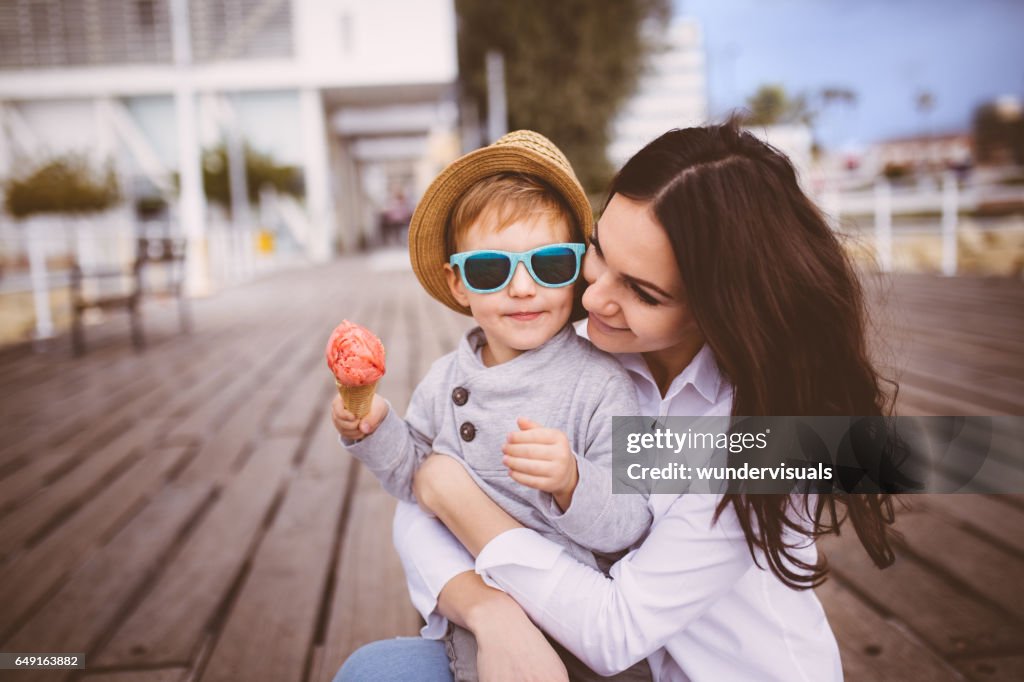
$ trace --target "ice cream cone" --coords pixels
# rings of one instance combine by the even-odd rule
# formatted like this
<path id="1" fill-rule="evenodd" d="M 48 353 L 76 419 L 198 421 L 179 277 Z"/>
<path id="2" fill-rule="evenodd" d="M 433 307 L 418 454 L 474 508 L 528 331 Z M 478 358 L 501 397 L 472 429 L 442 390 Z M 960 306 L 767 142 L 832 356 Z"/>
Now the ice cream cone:
<path id="1" fill-rule="evenodd" d="M 336 380 L 336 384 L 339 394 L 343 401 L 344 407 L 360 419 L 364 417 L 369 413 L 376 387 L 378 382 L 374 381 L 368 384 L 361 386 L 347 386 L 342 384 Z"/>

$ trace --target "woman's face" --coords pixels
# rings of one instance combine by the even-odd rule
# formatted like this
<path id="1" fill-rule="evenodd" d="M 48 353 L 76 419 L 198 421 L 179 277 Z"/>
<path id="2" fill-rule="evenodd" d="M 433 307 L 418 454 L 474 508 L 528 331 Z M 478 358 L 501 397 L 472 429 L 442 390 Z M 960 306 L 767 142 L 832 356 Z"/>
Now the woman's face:
<path id="1" fill-rule="evenodd" d="M 703 344 L 703 337 L 687 304 L 682 280 L 668 236 L 649 209 L 649 205 L 615 194 L 606 208 L 596 228 L 583 265 L 583 275 L 589 285 L 583 296 L 583 305 L 589 313 L 588 336 L 595 345 L 604 351 L 617 353 L 694 352 Z"/>

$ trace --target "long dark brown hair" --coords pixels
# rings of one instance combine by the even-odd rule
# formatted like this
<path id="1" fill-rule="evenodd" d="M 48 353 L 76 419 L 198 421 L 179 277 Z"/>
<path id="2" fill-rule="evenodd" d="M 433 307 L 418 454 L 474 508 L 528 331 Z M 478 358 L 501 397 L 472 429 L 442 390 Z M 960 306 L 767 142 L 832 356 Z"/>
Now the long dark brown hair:
<path id="1" fill-rule="evenodd" d="M 671 241 L 691 310 L 725 377 L 733 384 L 733 416 L 877 416 L 890 413 L 892 402 L 868 356 L 866 335 L 867 315 L 863 290 L 853 267 L 833 230 L 800 188 L 794 168 L 783 154 L 730 122 L 724 125 L 668 131 L 633 156 L 613 179 L 608 196 L 616 194 L 648 204 Z M 882 568 L 895 560 L 888 538 L 894 517 L 892 497 L 881 494 L 803 496 L 810 527 L 796 515 L 796 496 L 726 494 L 716 510 L 715 521 L 731 505 L 737 516 L 756 564 L 759 550 L 776 576 L 793 589 L 817 587 L 828 573 L 824 558 L 813 564 L 802 560 L 793 552 L 810 537 L 837 532 L 846 516 L 873 561 Z M 791 530 L 804 542 L 793 543 Z M 816 500 L 814 509 L 806 508 L 811 498 Z"/>

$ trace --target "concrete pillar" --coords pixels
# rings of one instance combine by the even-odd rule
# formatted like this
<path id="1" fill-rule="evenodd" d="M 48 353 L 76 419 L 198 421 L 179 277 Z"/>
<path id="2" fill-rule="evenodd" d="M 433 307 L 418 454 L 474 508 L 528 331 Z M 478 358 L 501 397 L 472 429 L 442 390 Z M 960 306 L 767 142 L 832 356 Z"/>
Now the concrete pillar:
<path id="1" fill-rule="evenodd" d="M 958 258 L 957 249 L 958 203 L 958 189 L 957 178 L 953 172 L 948 171 L 943 175 L 942 194 L 942 273 L 946 276 L 954 276 L 957 272 L 957 262 Z"/>
<path id="2" fill-rule="evenodd" d="M 206 201 L 202 183 L 201 154 L 197 126 L 196 94 L 191 74 L 192 63 L 188 0 L 172 0 L 171 5 L 173 46 L 175 62 L 178 71 L 174 94 L 175 102 L 179 159 L 179 177 L 180 187 L 178 216 L 188 243 L 186 275 L 186 288 L 191 295 L 207 295 L 210 291 L 209 272 L 206 243 Z"/>
<path id="3" fill-rule="evenodd" d="M 878 178 L 875 184 L 875 244 L 879 267 L 882 272 L 890 272 L 893 266 L 892 249 L 892 218 L 891 189 L 888 180 L 884 178 Z"/>
<path id="4" fill-rule="evenodd" d="M 314 88 L 305 88 L 300 91 L 300 102 L 306 203 L 311 225 L 306 253 L 313 261 L 322 262 L 327 260 L 333 255 L 333 239 L 336 228 L 335 214 L 331 190 L 328 151 L 328 133 L 321 92 Z"/>

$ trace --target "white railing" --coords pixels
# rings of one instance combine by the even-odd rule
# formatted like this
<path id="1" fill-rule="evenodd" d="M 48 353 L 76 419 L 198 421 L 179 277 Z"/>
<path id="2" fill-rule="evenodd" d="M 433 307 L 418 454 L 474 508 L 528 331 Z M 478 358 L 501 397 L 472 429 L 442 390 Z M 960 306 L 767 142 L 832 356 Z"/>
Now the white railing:
<path id="1" fill-rule="evenodd" d="M 938 269 L 944 276 L 955 276 L 959 270 L 962 215 L 993 204 L 1024 205 L 1024 187 L 998 183 L 989 178 L 961 183 L 953 172 L 945 172 L 939 181 L 925 181 L 909 187 L 891 183 L 883 177 L 876 178 L 873 185 L 852 190 L 840 190 L 837 183 L 825 183 L 817 197 L 817 202 L 836 230 L 846 230 L 852 222 L 864 228 L 870 220 L 875 256 L 878 267 L 883 273 L 894 269 L 894 223 L 901 236 L 912 234 L 933 234 L 941 243 Z M 907 227 L 907 223 L 924 222 L 924 228 Z"/>
<path id="2" fill-rule="evenodd" d="M 4 265 L 0 277 L 0 301 L 6 296 L 32 294 L 35 321 L 34 340 L 51 339 L 57 332 L 54 320 L 52 294 L 68 288 L 71 264 L 77 262 L 85 271 L 122 269 L 128 274 L 135 257 L 136 237 L 152 226 L 137 223 L 125 207 L 104 213 L 85 217 L 45 215 L 17 222 L 0 215 L 0 261 Z M 276 235 L 273 248 L 255 227 L 243 228 L 232 225 L 223 211 L 211 207 L 207 221 L 205 249 L 200 249 L 213 292 L 243 283 L 278 269 L 307 263 L 304 238 L 309 234 L 309 220 L 301 204 L 290 198 L 279 197 L 260 209 L 260 225 Z M 105 284 L 127 291 L 132 281 L 126 276 L 121 282 L 114 280 Z M 83 283 L 87 297 L 99 285 L 86 279 Z M 160 227 L 161 233 L 169 228 L 165 221 Z"/>

